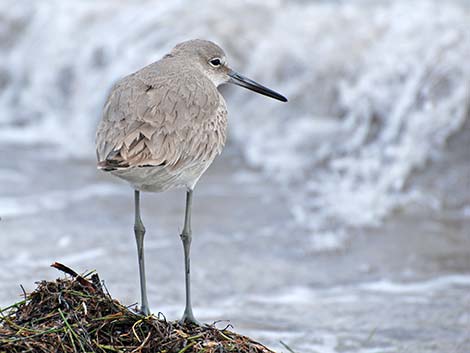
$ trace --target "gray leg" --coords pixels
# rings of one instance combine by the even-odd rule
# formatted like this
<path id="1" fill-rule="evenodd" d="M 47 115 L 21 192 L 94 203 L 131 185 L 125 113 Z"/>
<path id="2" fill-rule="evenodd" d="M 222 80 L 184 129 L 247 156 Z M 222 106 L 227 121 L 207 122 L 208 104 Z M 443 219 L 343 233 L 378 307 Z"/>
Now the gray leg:
<path id="1" fill-rule="evenodd" d="M 188 189 L 187 193 L 186 202 L 186 206 L 184 226 L 183 230 L 180 236 L 182 240 L 184 249 L 185 269 L 186 300 L 186 304 L 183 316 L 179 323 L 191 322 L 197 325 L 201 325 L 195 318 L 192 311 L 191 299 L 190 282 L 190 247 L 192 238 L 191 229 L 191 212 L 192 196 L 193 190 Z"/>
<path id="2" fill-rule="evenodd" d="M 137 246 L 139 267 L 140 282 L 141 296 L 141 310 L 144 315 L 149 315 L 150 313 L 147 297 L 146 288 L 145 270 L 144 257 L 144 252 L 143 243 L 145 232 L 145 228 L 142 222 L 140 214 L 140 191 L 135 190 L 135 220 L 134 229 Z"/>

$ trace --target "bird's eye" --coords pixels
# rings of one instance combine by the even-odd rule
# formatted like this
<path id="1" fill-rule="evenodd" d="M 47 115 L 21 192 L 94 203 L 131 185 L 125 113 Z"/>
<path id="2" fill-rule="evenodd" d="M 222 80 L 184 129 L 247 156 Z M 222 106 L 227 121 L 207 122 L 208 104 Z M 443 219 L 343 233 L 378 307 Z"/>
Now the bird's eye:
<path id="1" fill-rule="evenodd" d="M 221 61 L 220 58 L 216 58 L 212 59 L 209 61 L 212 66 L 217 67 L 221 65 Z"/>

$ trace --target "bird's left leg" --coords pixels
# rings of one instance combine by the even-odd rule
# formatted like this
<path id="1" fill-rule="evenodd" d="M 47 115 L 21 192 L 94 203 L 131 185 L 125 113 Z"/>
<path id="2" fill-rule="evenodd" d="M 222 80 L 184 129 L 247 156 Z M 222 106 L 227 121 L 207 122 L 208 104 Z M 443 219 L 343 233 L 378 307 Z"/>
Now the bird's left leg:
<path id="1" fill-rule="evenodd" d="M 141 219 L 140 210 L 140 191 L 135 190 L 135 220 L 134 229 L 137 247 L 138 252 L 139 274 L 140 279 L 141 299 L 141 310 L 144 315 L 149 315 L 150 311 L 148 303 L 146 287 L 145 271 L 144 254 L 144 242 L 145 228 Z"/>
<path id="2" fill-rule="evenodd" d="M 183 316 L 180 321 L 180 323 L 184 323 L 189 322 L 197 325 L 201 325 L 195 318 L 192 311 L 191 299 L 190 278 L 190 249 L 192 237 L 191 230 L 191 210 L 192 198 L 193 190 L 188 188 L 186 198 L 186 205 L 184 225 L 183 230 L 180 236 L 182 240 L 183 244 L 184 251 L 185 269 L 185 277 L 186 299 L 186 304 Z"/>

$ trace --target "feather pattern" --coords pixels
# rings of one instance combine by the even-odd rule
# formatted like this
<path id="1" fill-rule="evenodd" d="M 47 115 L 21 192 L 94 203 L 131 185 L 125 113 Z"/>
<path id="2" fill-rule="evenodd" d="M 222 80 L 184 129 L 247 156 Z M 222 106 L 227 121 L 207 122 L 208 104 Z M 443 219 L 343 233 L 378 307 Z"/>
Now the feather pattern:
<path id="1" fill-rule="evenodd" d="M 96 140 L 98 167 L 129 181 L 136 189 L 150 191 L 161 191 L 180 186 L 192 187 L 214 159 L 222 150 L 226 139 L 227 113 L 225 102 L 214 83 L 199 70 L 170 58 L 165 58 L 138 71 L 122 79 L 114 85 L 104 106 L 102 118 L 97 131 Z"/>

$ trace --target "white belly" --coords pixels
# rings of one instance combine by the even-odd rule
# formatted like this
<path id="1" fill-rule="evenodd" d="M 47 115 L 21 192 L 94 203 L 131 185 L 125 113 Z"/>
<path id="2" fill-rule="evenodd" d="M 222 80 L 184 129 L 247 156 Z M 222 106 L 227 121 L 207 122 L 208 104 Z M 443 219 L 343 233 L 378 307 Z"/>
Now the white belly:
<path id="1" fill-rule="evenodd" d="M 212 162 L 213 160 L 205 162 L 195 163 L 182 169 L 172 170 L 164 166 L 146 167 L 132 167 L 111 171 L 112 174 L 127 181 L 137 190 L 151 192 L 159 192 L 182 187 L 193 189 L 199 179 Z"/>

